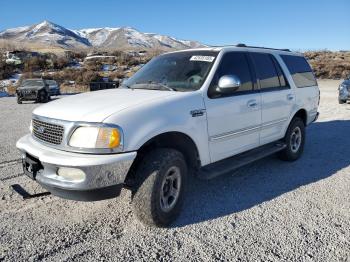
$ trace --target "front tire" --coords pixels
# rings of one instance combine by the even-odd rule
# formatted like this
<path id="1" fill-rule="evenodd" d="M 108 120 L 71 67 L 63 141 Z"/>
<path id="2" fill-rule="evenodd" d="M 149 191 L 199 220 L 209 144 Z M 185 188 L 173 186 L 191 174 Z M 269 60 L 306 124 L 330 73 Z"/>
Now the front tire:
<path id="1" fill-rule="evenodd" d="M 22 104 L 22 100 L 17 96 L 17 104 Z"/>
<path id="2" fill-rule="evenodd" d="M 343 104 L 346 103 L 346 100 L 343 100 L 339 98 L 338 99 L 339 104 Z"/>
<path id="3" fill-rule="evenodd" d="M 46 91 L 43 91 L 39 92 L 37 101 L 40 103 L 46 103 L 50 100 L 50 96 Z"/>
<path id="4" fill-rule="evenodd" d="M 304 149 L 305 137 L 305 127 L 304 123 L 302 119 L 298 117 L 295 117 L 291 122 L 288 128 L 285 136 L 284 141 L 286 144 L 286 148 L 283 150 L 279 152 L 279 158 L 286 161 L 294 161 L 298 159 L 302 154 Z"/>
<path id="5" fill-rule="evenodd" d="M 187 166 L 183 154 L 176 150 L 165 148 L 161 148 L 150 152 L 142 161 L 136 171 L 137 183 L 133 193 L 133 200 L 132 198 L 134 212 L 140 221 L 147 225 L 161 227 L 167 226 L 176 219 L 180 212 L 182 206 L 184 195 L 184 189 L 186 184 L 187 172 Z"/>

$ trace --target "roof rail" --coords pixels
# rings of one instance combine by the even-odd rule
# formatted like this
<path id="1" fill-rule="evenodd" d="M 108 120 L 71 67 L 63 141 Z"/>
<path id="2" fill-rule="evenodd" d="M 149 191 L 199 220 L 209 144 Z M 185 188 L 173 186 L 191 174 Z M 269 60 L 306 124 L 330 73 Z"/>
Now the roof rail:
<path id="1" fill-rule="evenodd" d="M 234 46 L 238 47 L 242 47 L 253 48 L 259 48 L 263 49 L 276 50 L 291 52 L 291 50 L 289 49 L 282 49 L 272 48 L 264 47 L 252 46 L 248 46 L 242 43 L 237 44 Z"/>

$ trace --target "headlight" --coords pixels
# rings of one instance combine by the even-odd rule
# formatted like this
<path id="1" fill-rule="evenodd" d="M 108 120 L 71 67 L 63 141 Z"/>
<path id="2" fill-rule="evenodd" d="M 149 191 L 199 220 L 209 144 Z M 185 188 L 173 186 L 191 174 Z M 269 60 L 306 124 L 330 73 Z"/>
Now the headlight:
<path id="1" fill-rule="evenodd" d="M 107 149 L 113 151 L 117 151 L 115 150 L 121 151 L 122 147 L 122 130 L 118 127 L 105 127 L 83 126 L 77 128 L 73 133 L 70 138 L 69 142 L 69 146 L 78 148 L 95 149 Z"/>
<path id="2" fill-rule="evenodd" d="M 344 91 L 342 90 L 347 90 L 346 86 L 343 84 L 342 83 L 339 87 L 339 90 Z"/>

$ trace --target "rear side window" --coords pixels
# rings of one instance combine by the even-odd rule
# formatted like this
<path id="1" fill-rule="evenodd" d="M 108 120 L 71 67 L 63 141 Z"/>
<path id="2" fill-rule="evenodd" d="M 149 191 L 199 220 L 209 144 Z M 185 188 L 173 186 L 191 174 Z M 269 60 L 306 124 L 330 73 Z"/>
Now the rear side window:
<path id="1" fill-rule="evenodd" d="M 282 87 L 286 86 L 284 78 L 280 68 L 277 68 L 278 64 L 277 65 L 270 54 L 260 53 L 251 53 L 251 55 L 255 65 L 257 77 L 259 79 L 260 85 L 261 90 L 272 90 L 279 89 Z"/>
<path id="2" fill-rule="evenodd" d="M 283 72 L 279 63 L 274 56 L 271 55 L 272 60 L 274 61 L 275 67 L 277 71 L 278 76 L 280 81 L 281 88 L 290 88 L 289 84 Z"/>
<path id="3" fill-rule="evenodd" d="M 299 88 L 318 85 L 317 84 L 317 83 L 311 68 L 304 57 L 298 56 L 285 55 L 281 55 L 281 57 L 286 65 L 292 76 L 294 82 L 297 87 Z"/>
<path id="4" fill-rule="evenodd" d="M 253 83 L 251 74 L 247 58 L 245 52 L 232 52 L 224 54 L 222 58 L 219 66 L 216 72 L 210 87 L 209 92 L 209 97 L 215 97 L 217 94 L 216 90 L 220 77 L 227 75 L 235 75 L 239 78 L 241 82 L 241 87 L 233 94 L 240 94 L 249 92 L 253 90 Z"/>

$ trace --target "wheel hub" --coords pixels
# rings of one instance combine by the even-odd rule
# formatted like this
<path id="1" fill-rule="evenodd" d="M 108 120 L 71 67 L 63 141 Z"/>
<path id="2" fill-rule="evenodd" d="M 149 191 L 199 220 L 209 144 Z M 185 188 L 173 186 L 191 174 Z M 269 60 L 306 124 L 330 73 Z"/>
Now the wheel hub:
<path id="1" fill-rule="evenodd" d="M 290 140 L 291 151 L 294 153 L 295 153 L 299 150 L 302 140 L 302 136 L 300 127 L 296 127 L 293 131 L 291 135 Z"/>
<path id="2" fill-rule="evenodd" d="M 181 177 L 180 170 L 178 167 L 174 166 L 169 168 L 164 177 L 162 184 L 160 199 L 160 206 L 163 211 L 166 212 L 170 211 L 175 205 L 177 201 L 180 194 L 181 181 Z"/>

